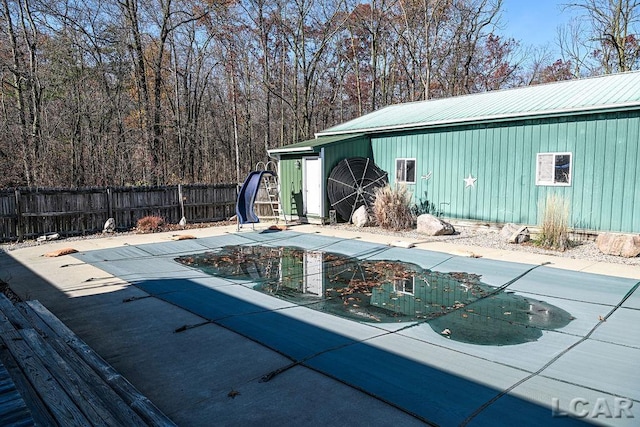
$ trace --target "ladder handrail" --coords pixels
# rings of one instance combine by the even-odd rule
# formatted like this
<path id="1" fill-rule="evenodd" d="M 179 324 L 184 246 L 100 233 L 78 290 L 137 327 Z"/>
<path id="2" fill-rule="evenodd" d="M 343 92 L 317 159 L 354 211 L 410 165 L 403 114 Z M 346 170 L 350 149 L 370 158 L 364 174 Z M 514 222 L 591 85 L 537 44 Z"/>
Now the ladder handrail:
<path id="1" fill-rule="evenodd" d="M 280 214 L 279 197 L 279 192 L 278 177 L 274 172 L 273 174 L 265 175 L 262 181 L 263 188 L 266 192 L 268 200 L 268 202 L 272 212 L 272 216 L 276 219 L 276 223 L 278 222 Z M 268 162 L 267 165 L 270 163 L 275 164 L 272 162 Z"/>
<path id="2" fill-rule="evenodd" d="M 277 173 L 277 166 L 275 162 L 271 160 L 266 162 L 261 161 L 257 162 L 255 168 L 256 171 L 263 171 L 261 170 L 267 171 L 274 172 L 272 173 Z"/>

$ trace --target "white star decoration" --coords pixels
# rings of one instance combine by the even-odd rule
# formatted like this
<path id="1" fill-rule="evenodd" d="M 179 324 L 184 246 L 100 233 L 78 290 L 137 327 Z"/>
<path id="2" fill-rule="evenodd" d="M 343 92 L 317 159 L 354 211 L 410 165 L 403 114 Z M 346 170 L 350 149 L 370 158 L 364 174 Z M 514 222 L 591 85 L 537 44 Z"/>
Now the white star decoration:
<path id="1" fill-rule="evenodd" d="M 465 188 L 468 187 L 475 187 L 475 183 L 477 179 L 478 178 L 473 178 L 471 174 L 470 173 L 468 177 L 463 179 L 464 182 L 465 180 Z"/>

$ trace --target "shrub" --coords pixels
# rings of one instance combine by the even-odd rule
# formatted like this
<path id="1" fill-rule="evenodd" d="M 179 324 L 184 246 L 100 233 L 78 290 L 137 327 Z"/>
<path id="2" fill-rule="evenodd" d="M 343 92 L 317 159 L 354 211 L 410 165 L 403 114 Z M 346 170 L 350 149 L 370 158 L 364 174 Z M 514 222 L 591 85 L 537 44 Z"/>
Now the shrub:
<path id="1" fill-rule="evenodd" d="M 375 189 L 375 197 L 373 205 L 373 214 L 378 226 L 388 229 L 395 230 L 399 230 L 411 228 L 414 223 L 414 218 L 411 211 L 411 195 L 406 186 L 402 185 L 392 188 L 388 183 L 386 186 Z"/>
<path id="2" fill-rule="evenodd" d="M 568 230 L 569 210 L 569 205 L 566 199 L 555 194 L 547 195 L 546 203 L 542 213 L 542 219 L 541 230 L 537 240 L 539 245 L 546 248 L 563 251 L 567 249 L 570 245 Z"/>
<path id="3" fill-rule="evenodd" d="M 137 221 L 137 226 L 136 228 L 138 232 L 145 233 L 151 233 L 162 230 L 162 227 L 165 223 L 164 219 L 158 216 L 145 216 Z"/>

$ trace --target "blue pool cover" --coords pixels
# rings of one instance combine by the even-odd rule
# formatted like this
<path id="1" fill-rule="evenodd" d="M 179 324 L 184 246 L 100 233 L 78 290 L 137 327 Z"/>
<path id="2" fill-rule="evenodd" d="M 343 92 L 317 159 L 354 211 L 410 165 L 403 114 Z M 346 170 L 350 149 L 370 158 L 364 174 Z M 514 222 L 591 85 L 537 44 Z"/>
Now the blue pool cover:
<path id="1" fill-rule="evenodd" d="M 640 406 L 640 375 L 637 369 L 628 369 L 640 360 L 640 312 L 637 280 L 575 272 L 542 266 L 532 269 L 532 265 L 454 256 L 437 252 L 391 247 L 355 240 L 284 231 L 276 233 L 245 232 L 201 239 L 120 247 L 75 254 L 77 258 L 125 280 L 155 297 L 177 306 L 261 344 L 289 358 L 292 364 L 264 375 L 269 380 L 285 373 L 289 367 L 300 365 L 316 370 L 386 402 L 429 424 L 440 425 L 493 425 L 498 418 L 501 424 L 547 425 L 583 423 L 581 419 L 569 417 L 561 411 L 552 416 L 551 402 L 579 397 L 588 400 L 625 398 Z M 465 272 L 481 275 L 483 282 L 495 286 L 507 286 L 506 290 L 550 303 L 571 313 L 576 319 L 564 328 L 545 332 L 538 341 L 510 346 L 481 346 L 451 340 L 422 323 L 408 328 L 398 324 L 372 324 L 345 319 L 312 310 L 254 291 L 251 280 L 233 280 L 214 277 L 176 262 L 175 257 L 213 250 L 229 245 L 253 245 L 296 246 L 304 249 L 329 251 L 357 258 L 400 260 L 439 272 Z M 616 419 L 624 425 L 633 425 L 633 419 Z"/>

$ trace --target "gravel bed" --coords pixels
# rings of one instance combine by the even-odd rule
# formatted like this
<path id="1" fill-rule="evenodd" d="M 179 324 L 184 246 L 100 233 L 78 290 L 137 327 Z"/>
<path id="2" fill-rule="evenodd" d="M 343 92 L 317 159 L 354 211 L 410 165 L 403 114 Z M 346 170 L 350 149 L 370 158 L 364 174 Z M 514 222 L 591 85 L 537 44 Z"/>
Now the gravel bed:
<path id="1" fill-rule="evenodd" d="M 55 243 L 64 242 L 70 242 L 103 238 L 107 237 L 125 235 L 132 235 L 137 233 L 131 231 L 119 232 L 107 234 L 97 233 L 88 235 L 67 237 L 54 240 L 45 241 L 27 240 L 20 242 L 12 242 L 0 244 L 0 251 L 7 252 L 22 248 L 38 246 L 44 246 Z"/>
<path id="2" fill-rule="evenodd" d="M 20 242 L 12 242 L 0 244 L 0 251 L 6 252 L 22 248 L 45 245 L 60 242 L 71 242 L 117 236 L 123 236 L 141 234 L 147 234 L 150 232 L 142 232 L 135 229 L 124 231 L 118 231 L 111 233 L 99 233 L 76 236 L 66 237 L 54 240 L 47 241 L 27 240 Z M 195 229 L 224 226 L 235 224 L 229 221 L 220 221 L 216 222 L 212 222 L 188 224 L 185 226 L 180 226 L 173 224 L 168 224 L 156 232 L 167 232 L 171 231 L 180 232 L 184 232 L 191 229 Z"/>
<path id="3" fill-rule="evenodd" d="M 529 253 L 535 253 L 561 257 L 599 262 L 640 266 L 640 257 L 628 258 L 603 254 L 597 247 L 593 240 L 587 240 L 573 241 L 574 246 L 564 251 L 547 250 L 537 246 L 531 242 L 520 244 L 512 244 L 507 242 L 500 236 L 499 231 L 491 229 L 486 230 L 480 229 L 456 227 L 456 234 L 445 236 L 426 236 L 414 230 L 393 232 L 379 227 L 370 227 L 358 228 L 350 224 L 325 225 L 325 227 L 366 233 L 395 236 L 399 239 L 414 239 L 422 242 L 449 241 L 457 244 Z"/>

